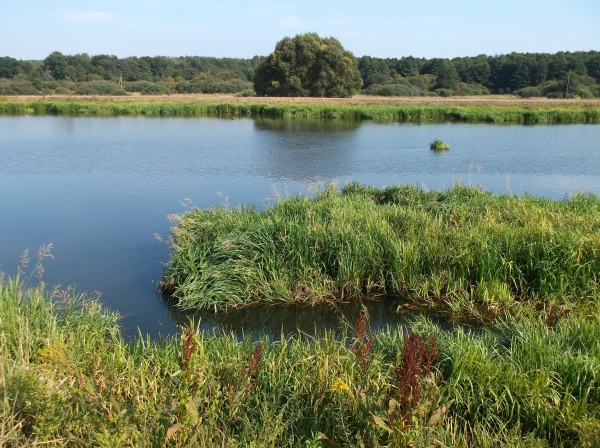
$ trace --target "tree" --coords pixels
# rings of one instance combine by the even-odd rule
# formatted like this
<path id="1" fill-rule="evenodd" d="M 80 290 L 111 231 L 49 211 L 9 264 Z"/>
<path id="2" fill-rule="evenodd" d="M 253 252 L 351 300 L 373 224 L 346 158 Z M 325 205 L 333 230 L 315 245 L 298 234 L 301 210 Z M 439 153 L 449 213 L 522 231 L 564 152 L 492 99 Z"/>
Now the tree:
<path id="1" fill-rule="evenodd" d="M 267 57 L 256 69 L 254 84 L 257 95 L 268 96 L 302 96 L 325 97 L 351 97 L 363 84 L 356 59 L 351 52 L 345 50 L 337 39 L 331 37 L 327 38 L 320 38 L 316 33 L 298 34 L 293 38 L 287 37 L 277 43 L 274 52 Z"/>
<path id="2" fill-rule="evenodd" d="M 49 71 L 49 72 L 54 79 L 59 80 L 64 79 L 67 74 L 68 63 L 66 58 L 61 52 L 55 51 L 48 56 L 43 62 L 44 69 Z"/>
<path id="3" fill-rule="evenodd" d="M 435 87 L 437 90 L 438 88 L 452 90 L 459 82 L 459 78 L 458 73 L 452 62 L 446 59 L 434 58 L 429 62 L 428 72 L 437 76 L 437 83 Z"/>
<path id="4" fill-rule="evenodd" d="M 12 78 L 19 73 L 18 67 L 19 69 L 19 60 L 9 57 L 0 57 L 0 78 Z"/>

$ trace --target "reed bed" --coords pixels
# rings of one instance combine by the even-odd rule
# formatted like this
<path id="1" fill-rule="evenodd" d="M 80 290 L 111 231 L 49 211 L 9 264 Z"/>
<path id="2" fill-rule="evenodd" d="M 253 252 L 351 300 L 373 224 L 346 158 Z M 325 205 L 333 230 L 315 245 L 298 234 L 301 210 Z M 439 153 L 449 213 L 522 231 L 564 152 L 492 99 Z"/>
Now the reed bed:
<path id="1" fill-rule="evenodd" d="M 233 209 L 217 206 L 207 210 L 194 209 L 178 217 L 172 235 L 172 250 L 162 283 L 164 293 L 183 309 L 225 309 L 261 304 L 313 304 L 365 296 L 400 296 L 413 305 L 438 308 L 459 316 L 489 320 L 506 313 L 521 314 L 527 307 L 569 309 L 576 304 L 596 303 L 600 297 L 600 202 L 596 196 L 581 193 L 560 201 L 511 195 L 496 196 L 477 187 L 459 185 L 444 191 L 427 191 L 406 185 L 379 189 L 351 182 L 340 191 L 331 185 L 314 197 L 296 196 L 285 198 L 263 211 L 243 206 Z"/>
<path id="2" fill-rule="evenodd" d="M 191 325 L 181 335 L 153 342 L 142 336 L 126 343 L 119 332 L 119 316 L 90 298 L 67 291 L 46 291 L 42 285 L 27 289 L 17 276 L 0 283 L 0 446 L 280 446 L 284 447 L 397 446 L 498 447 L 595 446 L 600 437 L 600 321 L 597 309 L 565 316 L 549 326 L 543 314 L 522 322 L 509 318 L 477 335 L 459 328 L 446 333 L 423 317 L 413 323 L 410 337 L 402 327 L 375 334 L 369 331 L 367 312 L 362 312 L 354 327 L 346 326 L 347 339 L 337 340 L 327 335 L 314 340 L 300 335 L 289 339 L 252 341 L 197 332 Z"/>
<path id="3" fill-rule="evenodd" d="M 431 103 L 403 104 L 361 104 L 291 103 L 287 102 L 275 103 L 261 103 L 259 98 L 254 102 L 231 102 L 213 103 L 205 101 L 190 102 L 180 101 L 147 101 L 133 100 L 129 101 L 81 100 L 57 100 L 17 101 L 0 101 L 0 114 L 36 114 L 102 116 L 178 116 L 191 117 L 195 116 L 301 118 L 366 120 L 391 120 L 407 122 L 434 121 L 484 122 L 493 123 L 600 123 L 600 106 L 593 104 L 515 106 L 480 104 L 435 104 Z"/>

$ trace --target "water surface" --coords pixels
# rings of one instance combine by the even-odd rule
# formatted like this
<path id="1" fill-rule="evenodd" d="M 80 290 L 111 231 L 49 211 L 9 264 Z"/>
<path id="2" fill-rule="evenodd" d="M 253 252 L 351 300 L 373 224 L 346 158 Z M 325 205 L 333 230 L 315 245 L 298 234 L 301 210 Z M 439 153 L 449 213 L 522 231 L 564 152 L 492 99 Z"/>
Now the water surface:
<path id="1" fill-rule="evenodd" d="M 1 116 L 0 129 L 0 270 L 15 273 L 21 252 L 28 247 L 34 254 L 41 243 L 53 243 L 55 260 L 46 260 L 43 278 L 47 284 L 75 284 L 80 291 L 101 291 L 101 301 L 122 313 L 125 333 L 172 333 L 184 317 L 166 307 L 153 291 L 168 257 L 168 247 L 154 236 L 167 238 L 171 225 L 166 216 L 186 210 L 182 203 L 205 207 L 226 202 L 233 205 L 243 202 L 263 207 L 279 195 L 308 192 L 313 184 L 354 180 L 377 186 L 405 183 L 435 189 L 453 186 L 454 182 L 475 183 L 497 193 L 532 194 L 561 199 L 579 190 L 600 194 L 600 125 L 562 125 L 412 124 L 335 121 L 193 118 Z M 248 310 L 216 317 L 207 312 L 202 315 L 203 327 L 237 332 L 261 329 L 273 334 L 299 326 L 303 332 L 315 327 L 336 328 L 342 313 L 324 308 L 281 311 L 264 321 L 264 310 Z M 397 304 L 369 304 L 373 315 L 392 315 Z M 450 151 L 435 153 L 427 147 L 437 137 L 453 146 Z M 359 309 L 349 304 L 347 316 L 350 321 Z M 402 316 L 386 321 L 394 325 L 404 322 Z"/>

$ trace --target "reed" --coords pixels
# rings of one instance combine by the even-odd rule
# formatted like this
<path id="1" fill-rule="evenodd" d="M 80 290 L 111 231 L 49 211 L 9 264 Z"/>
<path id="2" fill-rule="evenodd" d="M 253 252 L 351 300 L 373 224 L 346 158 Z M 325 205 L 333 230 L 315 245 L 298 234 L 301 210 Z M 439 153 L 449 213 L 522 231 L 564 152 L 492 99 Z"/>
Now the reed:
<path id="1" fill-rule="evenodd" d="M 600 435 L 600 346 L 600 323 L 598 309 L 562 317 L 549 327 L 544 314 L 525 320 L 506 319 L 478 335 L 458 328 L 447 333 L 424 318 L 415 321 L 409 338 L 401 327 L 376 334 L 370 333 L 366 312 L 354 328 L 346 326 L 347 339 L 337 340 L 329 335 L 314 339 L 301 336 L 273 341 L 263 337 L 259 343 L 197 332 L 190 326 L 179 336 L 153 342 L 142 336 L 128 343 L 120 336 L 118 315 L 87 297 L 67 291 L 46 291 L 42 285 L 25 289 L 19 278 L 11 277 L 0 283 L 0 446 L 287 446 L 291 447 L 350 446 L 594 446 Z M 405 386 L 419 387 L 418 403 Z"/>
<path id="2" fill-rule="evenodd" d="M 409 104 L 372 104 L 274 103 L 262 103 L 258 98 L 251 102 L 242 102 L 212 103 L 208 101 L 187 102 L 181 101 L 147 101 L 133 100 L 113 101 L 100 99 L 82 100 L 61 99 L 57 100 L 17 101 L 0 101 L 0 114 L 36 114 L 102 116 L 222 116 L 296 118 L 370 120 L 391 120 L 407 122 L 436 121 L 480 122 L 497 123 L 600 123 L 600 107 L 592 104 L 518 106 L 475 104 L 449 105 L 425 103 Z"/>
<path id="3" fill-rule="evenodd" d="M 179 217 L 173 230 L 171 258 L 166 266 L 162 283 L 164 293 L 183 309 L 224 309 L 261 304 L 310 304 L 364 296 L 401 296 L 414 305 L 439 308 L 459 316 L 489 320 L 506 313 L 520 314 L 528 307 L 552 306 L 556 309 L 598 301 L 600 288 L 600 201 L 593 195 L 579 194 L 564 200 L 508 195 L 496 196 L 477 187 L 458 185 L 448 190 L 427 192 L 415 187 L 401 186 L 378 189 L 351 182 L 340 191 L 332 185 L 313 197 L 299 196 L 288 197 L 262 211 L 242 206 L 235 209 L 217 206 L 207 210 L 195 209 Z"/>

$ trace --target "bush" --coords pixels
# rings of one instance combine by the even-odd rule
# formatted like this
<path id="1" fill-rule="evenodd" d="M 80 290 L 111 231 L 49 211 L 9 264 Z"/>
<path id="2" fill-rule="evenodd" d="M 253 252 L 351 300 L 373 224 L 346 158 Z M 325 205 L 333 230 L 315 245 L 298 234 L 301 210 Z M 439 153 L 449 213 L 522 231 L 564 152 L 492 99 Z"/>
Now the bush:
<path id="1" fill-rule="evenodd" d="M 382 85 L 378 84 L 373 84 L 366 89 L 364 93 L 369 95 L 390 96 L 422 96 L 422 91 L 419 90 L 413 87 L 409 87 L 401 84 L 386 84 Z"/>
<path id="2" fill-rule="evenodd" d="M 125 95 L 126 91 L 120 85 L 107 81 L 90 81 L 92 82 L 81 83 L 75 91 L 75 94 L 82 95 Z"/>
<path id="3" fill-rule="evenodd" d="M 240 92 L 235 95 L 237 97 L 252 97 L 256 96 L 256 93 L 251 89 L 246 89 Z"/>
<path id="4" fill-rule="evenodd" d="M 18 80 L 18 81 L 1 78 L 0 81 L 0 94 L 5 95 L 38 95 L 41 93 L 40 90 L 36 89 L 30 81 L 24 80 Z"/>
<path id="5" fill-rule="evenodd" d="M 488 95 L 489 91 L 486 87 L 480 84 L 474 83 L 464 83 L 460 82 L 452 91 L 453 95 L 460 95 L 464 96 L 477 95 Z"/>
<path id="6" fill-rule="evenodd" d="M 437 89 L 435 89 L 435 91 L 439 96 L 446 97 L 451 97 L 453 94 L 452 90 L 441 88 Z"/>
<path id="7" fill-rule="evenodd" d="M 54 93 L 60 95 L 69 95 L 73 93 L 72 91 L 64 87 L 60 87 L 56 88 Z"/>
<path id="8" fill-rule="evenodd" d="M 525 87 L 514 92 L 514 94 L 519 96 L 523 98 L 537 97 L 541 97 L 544 95 L 539 87 Z"/>

